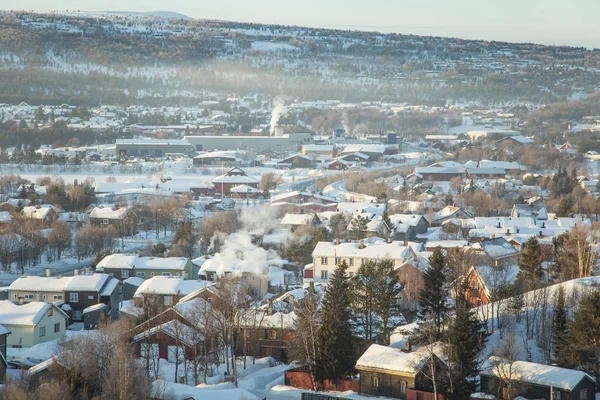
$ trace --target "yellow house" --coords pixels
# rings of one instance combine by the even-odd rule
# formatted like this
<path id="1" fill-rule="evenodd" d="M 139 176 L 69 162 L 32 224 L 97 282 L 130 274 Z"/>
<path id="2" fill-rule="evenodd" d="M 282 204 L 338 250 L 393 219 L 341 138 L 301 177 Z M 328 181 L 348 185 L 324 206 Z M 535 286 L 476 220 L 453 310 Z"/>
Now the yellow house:
<path id="1" fill-rule="evenodd" d="M 33 302 L 22 305 L 18 305 L 8 300 L 0 301 L 0 324 L 11 332 L 7 339 L 7 347 L 19 348 L 24 347 L 30 347 L 37 344 L 61 338 L 65 333 L 68 316 L 61 310 L 52 303 L 38 302 Z"/>

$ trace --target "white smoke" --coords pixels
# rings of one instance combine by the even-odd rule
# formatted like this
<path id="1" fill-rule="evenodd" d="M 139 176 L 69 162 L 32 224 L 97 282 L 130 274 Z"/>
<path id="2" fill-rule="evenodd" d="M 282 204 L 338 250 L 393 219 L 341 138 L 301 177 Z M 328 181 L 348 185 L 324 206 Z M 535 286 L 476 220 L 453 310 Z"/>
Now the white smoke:
<path id="1" fill-rule="evenodd" d="M 281 259 L 277 253 L 273 250 L 267 250 L 254 244 L 251 235 L 246 232 L 238 232 L 230 235 L 224 242 L 220 252 L 215 254 L 212 260 L 210 269 L 216 271 L 217 275 L 220 276 L 229 271 L 235 275 L 240 275 L 245 272 L 252 273 L 258 276 L 268 276 L 268 269 L 269 265 L 277 265 L 281 263 Z"/>
<path id="2" fill-rule="evenodd" d="M 353 131 L 353 130 L 347 109 L 342 112 L 341 121 L 342 125 L 346 135 L 352 135 Z"/>
<path id="3" fill-rule="evenodd" d="M 268 266 L 282 265 L 282 258 L 272 249 L 267 250 L 253 243 L 253 237 L 269 232 L 280 224 L 280 217 L 276 208 L 267 206 L 258 208 L 245 209 L 240 213 L 239 220 L 242 226 L 239 231 L 228 236 L 220 232 L 216 233 L 211 242 L 210 250 L 216 242 L 220 243 L 220 251 L 213 256 L 210 268 L 220 276 L 229 271 L 235 275 L 240 275 L 245 272 L 252 273 L 258 276 L 268 277 Z"/>
<path id="4" fill-rule="evenodd" d="M 272 137 L 275 133 L 275 129 L 278 124 L 280 118 L 282 113 L 286 111 L 284 100 L 284 98 L 280 96 L 277 96 L 273 99 L 272 104 L 273 108 L 272 108 L 270 124 L 270 134 Z"/>

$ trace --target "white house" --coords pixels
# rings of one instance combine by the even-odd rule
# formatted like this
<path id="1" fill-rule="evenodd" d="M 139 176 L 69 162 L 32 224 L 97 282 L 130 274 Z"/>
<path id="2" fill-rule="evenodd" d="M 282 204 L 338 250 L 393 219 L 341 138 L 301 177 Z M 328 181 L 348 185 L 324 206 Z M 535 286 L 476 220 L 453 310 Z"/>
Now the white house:
<path id="1" fill-rule="evenodd" d="M 26 347 L 30 347 L 37 344 L 61 338 L 65 333 L 68 316 L 61 310 L 52 303 L 38 302 L 34 302 L 23 305 L 18 305 L 8 300 L 4 300 L 0 302 L 0 324 L 11 332 L 7 339 L 7 346 L 15 348 Z"/>

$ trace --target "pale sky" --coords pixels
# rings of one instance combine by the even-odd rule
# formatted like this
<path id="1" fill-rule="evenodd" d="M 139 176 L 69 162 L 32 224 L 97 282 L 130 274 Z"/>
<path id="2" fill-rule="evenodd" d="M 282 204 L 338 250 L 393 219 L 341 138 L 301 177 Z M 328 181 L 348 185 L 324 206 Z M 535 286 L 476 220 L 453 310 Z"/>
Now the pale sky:
<path id="1" fill-rule="evenodd" d="M 45 11 L 49 10 L 134 11 L 170 11 L 182 13 L 190 17 L 317 27 L 369 30 L 425 35 L 457 37 L 462 38 L 579 46 L 600 48 L 600 30 L 597 23 L 600 12 L 600 0 L 340 0 L 228 0 L 218 1 L 196 0 L 94 0 L 20 0 L 16 2 L 0 0 L 0 9 L 10 9 L 16 6 L 20 9 Z"/>

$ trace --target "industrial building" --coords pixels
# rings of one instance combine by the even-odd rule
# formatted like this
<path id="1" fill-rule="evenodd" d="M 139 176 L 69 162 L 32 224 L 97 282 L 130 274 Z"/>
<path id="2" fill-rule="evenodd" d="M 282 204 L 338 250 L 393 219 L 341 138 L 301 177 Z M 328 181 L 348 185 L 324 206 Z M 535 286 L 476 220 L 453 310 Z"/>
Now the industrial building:
<path id="1" fill-rule="evenodd" d="M 278 136 L 186 136 L 185 140 L 189 141 L 195 151 L 232 150 L 252 150 L 259 153 L 268 153 L 278 151 L 301 151 L 302 145 L 312 143 L 312 135 L 308 133 L 296 133 L 293 134 Z"/>
<path id="2" fill-rule="evenodd" d="M 141 139 L 117 139 L 116 144 L 116 154 L 122 157 L 124 156 L 143 157 L 162 157 L 168 154 L 187 154 L 193 151 L 193 148 L 189 141 L 185 140 L 161 139 L 143 138 Z"/>

